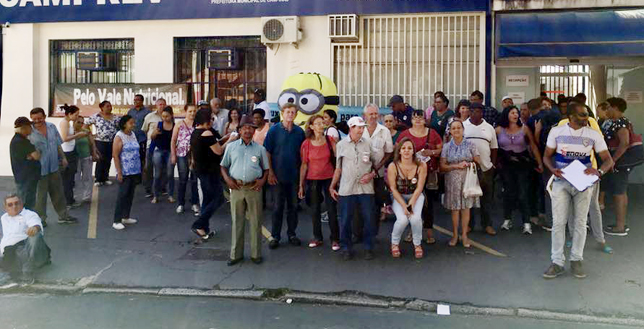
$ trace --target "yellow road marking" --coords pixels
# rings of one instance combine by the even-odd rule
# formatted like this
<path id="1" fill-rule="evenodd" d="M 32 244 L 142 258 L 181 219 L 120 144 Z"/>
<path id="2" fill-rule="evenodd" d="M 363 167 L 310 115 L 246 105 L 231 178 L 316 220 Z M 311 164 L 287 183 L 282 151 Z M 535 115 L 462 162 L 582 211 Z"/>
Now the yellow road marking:
<path id="1" fill-rule="evenodd" d="M 470 238 L 470 243 L 472 246 L 477 248 L 492 255 L 500 257 L 507 257 L 507 255 L 506 255 L 486 246 L 475 241 L 471 239 Z M 445 229 L 437 225 L 433 226 L 435 230 L 440 232 L 451 237 L 453 237 L 453 236 L 452 232 Z"/>
<path id="2" fill-rule="evenodd" d="M 89 215 L 88 226 L 87 239 L 96 239 L 97 233 L 97 225 L 98 209 L 99 191 L 98 186 L 94 185 L 93 188 Z"/>

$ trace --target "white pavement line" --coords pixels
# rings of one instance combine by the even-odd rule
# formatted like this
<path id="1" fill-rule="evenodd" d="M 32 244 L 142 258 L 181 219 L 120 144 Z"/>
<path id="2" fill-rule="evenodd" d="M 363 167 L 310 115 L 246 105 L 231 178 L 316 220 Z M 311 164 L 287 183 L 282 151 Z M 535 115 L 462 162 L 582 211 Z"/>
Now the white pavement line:
<path id="1" fill-rule="evenodd" d="M 139 288 L 141 289 L 129 288 L 86 288 L 81 292 L 84 294 L 100 294 L 104 293 L 119 294 L 135 294 L 154 295 L 158 295 L 161 289 L 147 289 Z"/>
<path id="2" fill-rule="evenodd" d="M 264 295 L 264 291 L 254 290 L 203 290 L 195 289 L 173 288 L 164 288 L 159 291 L 158 296 L 187 296 L 210 297 L 227 297 L 232 298 L 255 299 L 262 299 Z"/>
<path id="3" fill-rule="evenodd" d="M 390 307 L 390 303 L 385 300 L 377 299 L 364 296 L 339 296 L 309 293 L 287 293 L 280 299 L 284 300 L 291 299 L 294 301 L 315 303 L 348 305 L 385 308 Z"/>
<path id="4" fill-rule="evenodd" d="M 98 211 L 99 191 L 98 186 L 94 185 L 93 187 L 92 196 L 89 215 L 88 226 L 87 239 L 96 239 L 97 233 L 97 221 Z"/>
<path id="5" fill-rule="evenodd" d="M 500 257 L 506 257 L 508 256 L 504 254 L 484 245 L 477 242 L 471 239 L 470 238 L 470 242 L 472 246 L 477 248 L 492 255 Z M 442 233 L 451 237 L 453 236 L 453 233 L 437 225 L 434 225 L 434 229 Z"/>

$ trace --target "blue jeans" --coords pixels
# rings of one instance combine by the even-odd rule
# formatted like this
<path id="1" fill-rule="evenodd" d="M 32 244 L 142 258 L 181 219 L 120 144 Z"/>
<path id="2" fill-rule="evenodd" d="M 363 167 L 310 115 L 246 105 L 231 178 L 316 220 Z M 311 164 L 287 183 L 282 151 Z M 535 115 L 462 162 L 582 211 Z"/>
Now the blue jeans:
<path id="1" fill-rule="evenodd" d="M 195 205 L 199 205 L 199 200 L 197 178 L 196 174 L 191 170 L 189 169 L 187 157 L 177 157 L 177 165 L 179 176 L 179 183 L 177 192 L 178 194 L 178 205 L 185 206 L 185 201 L 186 190 L 188 182 L 190 182 L 191 197 L 190 200 L 191 204 Z"/>
<path id="2" fill-rule="evenodd" d="M 219 207 L 224 203 L 223 192 L 223 188 L 221 184 L 220 176 L 217 174 L 198 174 L 199 182 L 203 196 L 200 215 L 198 219 L 192 224 L 192 229 L 201 229 L 207 232 L 210 232 L 209 223 L 210 218 Z"/>
<path id="3" fill-rule="evenodd" d="M 352 247 L 352 217 L 357 206 L 359 215 L 364 217 L 364 230 L 363 241 L 365 250 L 373 250 L 374 242 L 373 242 L 376 230 L 376 224 L 374 216 L 375 201 L 373 194 L 359 194 L 361 195 L 340 196 L 339 199 L 340 221 L 340 244 L 343 251 L 351 251 Z"/>
<path id="4" fill-rule="evenodd" d="M 286 205 L 287 229 L 287 235 L 289 239 L 296 236 L 295 230 L 296 230 L 298 224 L 297 205 L 297 200 L 298 184 L 294 182 L 289 183 L 279 183 L 275 185 L 276 205 L 273 215 L 272 222 L 272 231 L 271 231 L 273 239 L 280 241 L 283 221 L 283 217 L 285 205 Z"/>
<path id="5" fill-rule="evenodd" d="M 169 187 L 167 191 L 169 196 L 173 196 L 174 186 L 174 167 L 170 160 L 170 150 L 164 150 L 156 148 L 153 155 L 154 173 L 154 196 L 159 197 L 162 192 L 162 188 L 169 184 Z"/>

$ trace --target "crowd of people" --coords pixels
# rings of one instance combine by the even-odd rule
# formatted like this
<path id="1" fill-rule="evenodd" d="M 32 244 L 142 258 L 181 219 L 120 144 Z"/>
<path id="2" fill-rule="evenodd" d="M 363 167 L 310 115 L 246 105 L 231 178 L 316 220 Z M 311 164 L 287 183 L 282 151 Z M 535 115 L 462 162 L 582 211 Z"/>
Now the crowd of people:
<path id="1" fill-rule="evenodd" d="M 3 201 L 7 213 L 2 218 L 3 229 L 22 231 L 9 242 L 2 240 L 2 252 L 16 253 L 15 243 L 27 240 L 23 247 L 40 250 L 23 260 L 30 271 L 50 261 L 42 233 L 47 224 L 46 204 L 48 194 L 57 213 L 59 225 L 79 222 L 68 211 L 91 200 L 91 181 L 98 187 L 113 185 L 108 176 L 113 160 L 119 186 L 112 227 L 119 231 L 138 222 L 131 215 L 136 186 L 142 184 L 151 203 L 177 203 L 176 214 L 185 213 L 188 190 L 191 210 L 196 218 L 190 229 L 205 242 L 217 234 L 210 224 L 211 217 L 227 200 L 231 206 L 232 236 L 229 266 L 244 261 L 244 240 L 246 220 L 250 223 L 251 261 L 262 263 L 260 235 L 268 189 L 273 200 L 269 249 L 280 248 L 285 216 L 287 244 L 301 246 L 298 230 L 300 204 L 306 203 L 312 225 L 310 248 L 322 247 L 328 240 L 333 251 L 340 251 L 344 260 L 353 259 L 355 243 L 362 243 L 365 259 L 373 259 L 375 238 L 388 215 L 395 217 L 390 244 L 391 257 L 402 257 L 401 242 L 412 242 L 415 259 L 424 258 L 423 244 L 436 244 L 433 228 L 436 202 L 451 212 L 452 234 L 448 246 L 472 247 L 468 235 L 476 226 L 471 209 L 477 209 L 481 230 L 491 236 L 497 235 L 496 227 L 506 231 L 512 230 L 514 210 L 520 213 L 522 233 L 529 236 L 537 226 L 552 232 L 551 265 L 542 276 L 552 279 L 564 272 L 564 245 L 569 245 L 572 274 L 581 279 L 586 276 L 581 265 L 588 221 L 594 237 L 604 252 L 613 253 L 603 235 L 627 236 L 626 218 L 628 176 L 631 169 L 642 162 L 642 140 L 624 114 L 628 105 L 622 98 L 611 98 L 599 105 L 594 113 L 586 105 L 585 95 L 559 96 L 556 102 L 543 95 L 517 107 L 509 97 L 502 98 L 502 111 L 483 104 L 483 93 L 475 91 L 452 110 L 444 92 L 435 92 L 433 105 L 425 110 L 415 110 L 399 94 L 390 98 L 392 113 L 381 117 L 377 104 L 366 104 L 363 114 L 339 125 L 336 111 L 328 110 L 311 116 L 303 128 L 294 123 L 299 106 L 289 103 L 280 107 L 280 122 L 270 122 L 264 90 L 255 91 L 256 108 L 248 115 L 237 109 L 222 109 L 220 99 L 185 106 L 185 119 L 176 120 L 173 111 L 162 98 L 156 101 L 154 111 L 144 107 L 143 95 L 135 95 L 134 107 L 124 116 L 114 115 L 109 101 L 101 102 L 99 113 L 83 119 L 77 106 L 63 106 L 65 116 L 58 129 L 46 120 L 45 110 L 37 108 L 15 121 L 16 134 L 11 142 L 11 159 L 17 190 Z M 602 179 L 581 192 L 566 180 L 562 170 L 576 160 L 586 167 L 585 173 Z M 616 218 L 615 224 L 604 227 L 602 217 L 605 195 L 613 196 Z M 497 186 L 501 183 L 502 222 L 492 217 Z M 327 221 L 331 235 L 326 240 L 321 227 Z M 470 193 L 472 176 L 479 193 Z M 93 179 L 91 173 L 92 162 L 96 162 Z M 572 239 L 566 242 L 566 226 Z M 175 185 L 175 165 L 179 174 Z M 10 256 L 12 264 L 20 257 Z M 10 222 L 20 219 L 21 226 Z"/>

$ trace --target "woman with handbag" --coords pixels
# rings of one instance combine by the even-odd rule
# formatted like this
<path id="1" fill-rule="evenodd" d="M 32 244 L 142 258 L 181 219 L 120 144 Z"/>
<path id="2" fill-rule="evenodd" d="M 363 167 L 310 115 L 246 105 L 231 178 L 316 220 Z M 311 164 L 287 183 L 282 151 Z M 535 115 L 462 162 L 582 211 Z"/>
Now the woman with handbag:
<path id="1" fill-rule="evenodd" d="M 509 106 L 500 115 L 496 131 L 499 148 L 499 170 L 503 184 L 503 207 L 504 221 L 501 227 L 504 230 L 510 230 L 512 226 L 512 212 L 518 204 L 521 215 L 523 226 L 523 234 L 532 234 L 532 226 L 530 220 L 531 212 L 529 194 L 532 169 L 542 174 L 543 166 L 541 154 L 536 144 L 532 133 L 528 126 L 521 123 L 519 109 L 515 106 Z M 534 157 L 530 157 L 529 147 Z"/>
<path id="2" fill-rule="evenodd" d="M 423 192 L 427 169 L 426 163 L 420 161 L 415 156 L 415 147 L 412 141 L 407 138 L 403 138 L 397 146 L 394 152 L 394 161 L 388 166 L 387 177 L 394 201 L 392 206 L 396 217 L 396 221 L 393 228 L 391 240 L 391 253 L 394 258 L 399 258 L 401 254 L 399 246 L 402 234 L 406 227 L 411 224 L 413 237 L 414 251 L 415 258 L 419 259 L 423 257 L 423 250 L 421 245 L 422 235 L 422 210 L 425 198 Z"/>
<path id="3" fill-rule="evenodd" d="M 335 166 L 335 141 L 333 137 L 325 135 L 325 119 L 319 115 L 313 115 L 308 120 L 305 132 L 306 139 L 301 146 L 301 155 L 302 163 L 300 167 L 300 175 L 298 197 L 303 200 L 308 195 L 313 227 L 313 238 L 309 244 L 310 249 L 323 245 L 323 238 L 321 224 L 321 210 L 322 202 L 326 203 L 329 225 L 331 233 L 331 246 L 333 251 L 340 251 L 339 236 L 339 227 L 336 203 L 329 193 L 329 187 L 334 174 Z"/>
<path id="4" fill-rule="evenodd" d="M 642 143 L 642 136 L 634 134 L 632 123 L 623 115 L 627 108 L 627 104 L 625 100 L 621 98 L 610 98 L 606 101 L 609 105 L 607 113 L 608 117 L 611 121 L 605 136 L 608 147 L 615 163 L 613 171 L 607 174 L 602 181 L 602 186 L 608 195 L 613 195 L 613 199 L 615 204 L 616 224 L 608 226 L 604 232 L 609 235 L 616 236 L 624 236 L 628 235 L 628 226 L 625 225 L 627 212 L 628 198 L 627 194 L 628 182 L 628 177 L 632 168 L 641 164 L 644 160 L 644 155 Z"/>
<path id="5" fill-rule="evenodd" d="M 171 146 L 171 163 L 178 166 L 179 179 L 177 192 L 178 198 L 178 205 L 175 213 L 180 214 L 184 212 L 186 200 L 186 190 L 189 181 L 190 185 L 191 196 L 190 200 L 192 205 L 191 208 L 195 216 L 199 216 L 199 200 L 197 179 L 195 174 L 190 167 L 190 141 L 194 128 L 195 117 L 197 109 L 194 104 L 187 104 L 184 108 L 186 115 L 185 119 L 176 124 L 172 135 Z"/>
<path id="6" fill-rule="evenodd" d="M 470 244 L 468 236 L 468 230 L 470 218 L 470 209 L 474 207 L 480 207 L 479 197 L 473 196 L 465 196 L 464 192 L 465 182 L 468 170 L 474 162 L 480 163 L 479 154 L 474 144 L 463 138 L 464 128 L 462 121 L 455 120 L 449 126 L 451 137 L 450 142 L 443 147 L 440 160 L 440 167 L 441 171 L 445 172 L 445 193 L 443 203 L 444 207 L 451 210 L 451 214 L 453 227 L 453 235 L 448 246 L 455 247 L 458 241 L 458 233 L 459 221 L 461 222 L 462 238 L 462 243 L 465 248 L 470 248 Z"/>
<path id="7" fill-rule="evenodd" d="M 412 127 L 401 133 L 398 139 L 400 142 L 405 138 L 410 139 L 413 143 L 416 151 L 415 155 L 421 162 L 425 162 L 427 166 L 427 177 L 425 185 L 425 193 L 426 199 L 424 205 L 422 217 L 423 217 L 423 228 L 426 229 L 426 242 L 429 244 L 434 244 L 433 229 L 434 216 L 433 211 L 433 200 L 438 190 L 438 161 L 443 146 L 441 137 L 433 128 L 427 128 L 423 110 L 414 110 L 412 114 Z M 407 237 L 406 241 L 412 240 Z"/>

